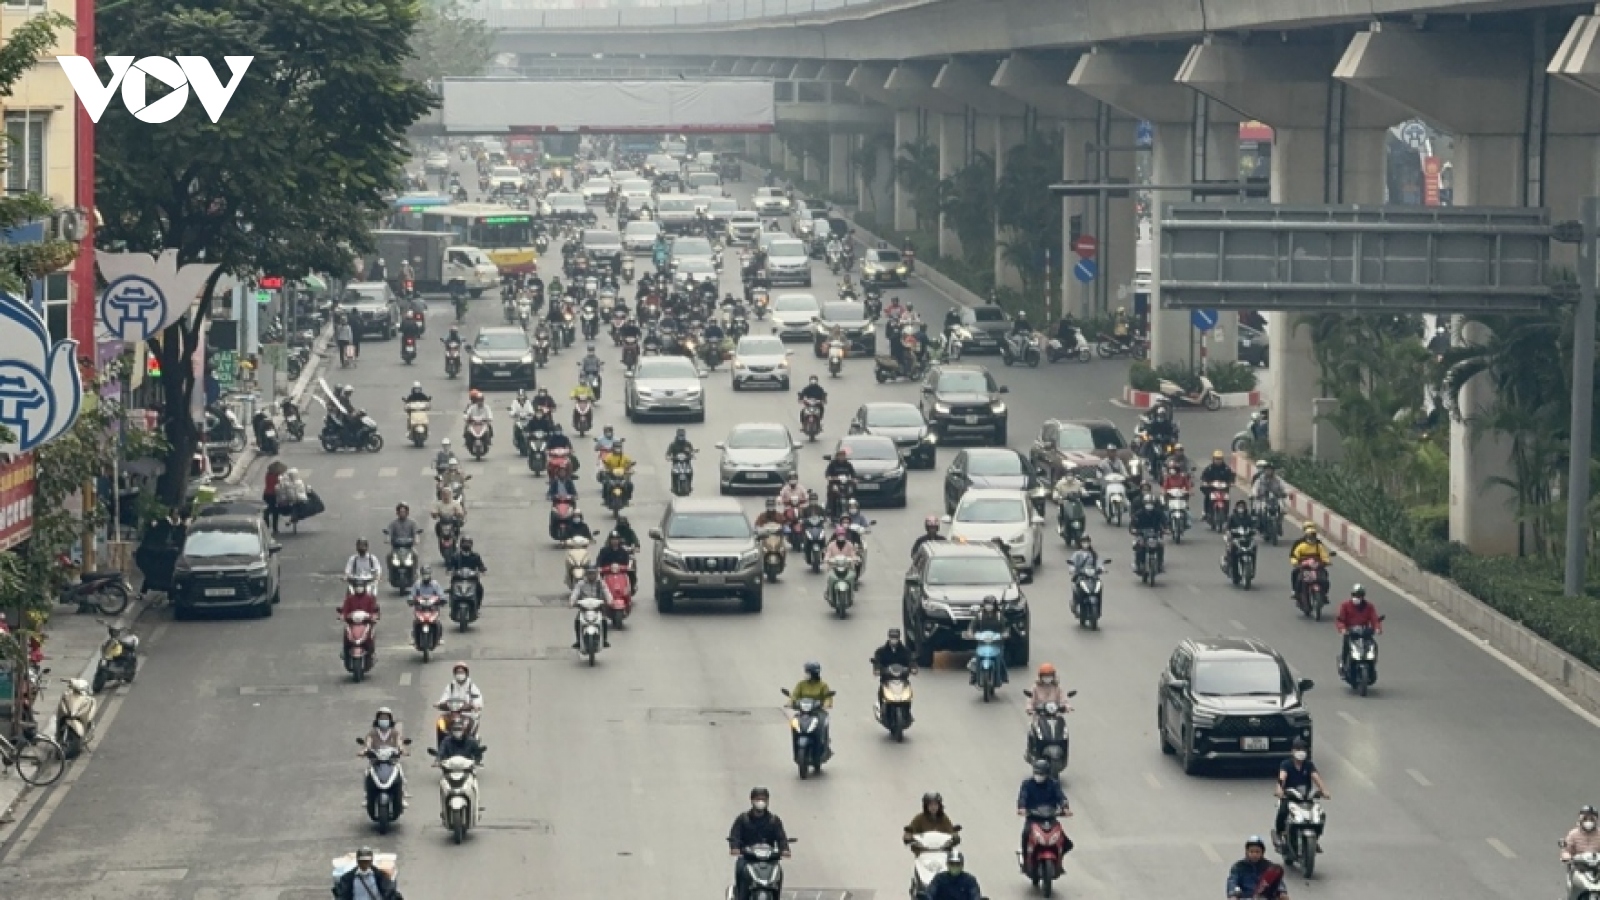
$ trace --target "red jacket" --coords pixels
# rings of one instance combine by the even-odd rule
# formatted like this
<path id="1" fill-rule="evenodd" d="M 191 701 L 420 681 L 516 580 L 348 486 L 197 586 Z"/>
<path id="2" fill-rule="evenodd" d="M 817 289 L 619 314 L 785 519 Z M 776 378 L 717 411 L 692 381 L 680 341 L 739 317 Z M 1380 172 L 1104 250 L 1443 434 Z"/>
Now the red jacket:
<path id="1" fill-rule="evenodd" d="M 1181 472 L 1169 472 L 1163 477 L 1162 484 L 1162 490 L 1180 489 L 1186 491 L 1192 491 L 1192 483 L 1189 475 Z"/>
<path id="2" fill-rule="evenodd" d="M 366 612 L 376 620 L 379 616 L 379 605 L 376 597 L 369 593 L 362 593 L 348 594 L 339 610 L 340 619 L 347 619 L 355 612 L 359 611 Z"/>
<path id="3" fill-rule="evenodd" d="M 1350 628 L 1360 626 L 1371 626 L 1376 631 L 1382 631 L 1378 613 L 1373 603 L 1369 601 L 1363 604 L 1359 605 L 1348 599 L 1341 604 L 1335 622 L 1337 630 L 1343 632 Z"/>

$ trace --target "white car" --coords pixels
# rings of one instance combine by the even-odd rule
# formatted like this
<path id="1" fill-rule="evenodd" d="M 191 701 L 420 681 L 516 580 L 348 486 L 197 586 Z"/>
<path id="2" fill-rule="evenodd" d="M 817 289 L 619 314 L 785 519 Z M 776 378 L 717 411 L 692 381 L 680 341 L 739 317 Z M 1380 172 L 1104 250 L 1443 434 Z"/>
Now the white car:
<path id="1" fill-rule="evenodd" d="M 586 204 L 604 204 L 607 197 L 614 187 L 610 179 L 602 176 L 591 178 L 579 188 Z"/>
<path id="2" fill-rule="evenodd" d="M 773 323 L 773 333 L 785 341 L 792 339 L 810 341 L 812 337 L 813 320 L 821 316 L 821 307 L 814 295 L 801 293 L 780 294 L 771 301 L 770 310 Z"/>
<path id="3" fill-rule="evenodd" d="M 489 177 L 491 193 L 497 193 L 503 190 L 520 191 L 524 183 L 524 175 L 516 166 L 497 166 L 492 169 Z"/>
<path id="4" fill-rule="evenodd" d="M 639 220 L 628 223 L 623 234 L 624 245 L 629 252 L 637 254 L 649 254 L 653 251 L 654 245 L 661 232 L 657 222 L 646 220 Z"/>
<path id="5" fill-rule="evenodd" d="M 687 285 L 692 282 L 697 283 L 705 281 L 719 282 L 719 274 L 714 264 L 710 259 L 699 257 L 675 261 L 673 269 L 673 283 L 680 285 Z"/>
<path id="6" fill-rule="evenodd" d="M 424 170 L 426 174 L 447 174 L 450 169 L 450 159 L 448 154 L 443 152 L 434 152 L 427 156 L 424 163 Z"/>
<path id="7" fill-rule="evenodd" d="M 757 189 L 753 198 L 753 204 L 757 212 L 763 215 L 783 215 L 789 213 L 790 205 L 787 195 L 781 188 L 773 187 L 762 187 Z"/>
<path id="8" fill-rule="evenodd" d="M 787 391 L 791 385 L 789 358 L 792 354 L 778 337 L 747 335 L 739 339 L 730 368 L 732 388 L 737 391 L 747 386 L 768 386 Z"/>
<path id="9" fill-rule="evenodd" d="M 1005 543 L 1009 560 L 1025 581 L 1031 581 L 1037 569 L 1042 566 L 1044 519 L 1034 514 L 1027 492 L 1018 490 L 994 489 L 969 489 L 962 497 L 953 515 L 943 519 L 951 527 L 947 538 L 972 543 L 991 543 L 997 538 Z"/>
<path id="10" fill-rule="evenodd" d="M 694 361 L 681 356 L 646 356 L 627 375 L 625 394 L 625 414 L 629 421 L 638 421 L 649 416 L 686 416 L 695 422 L 705 422 L 705 401 L 702 380 L 704 376 Z"/>

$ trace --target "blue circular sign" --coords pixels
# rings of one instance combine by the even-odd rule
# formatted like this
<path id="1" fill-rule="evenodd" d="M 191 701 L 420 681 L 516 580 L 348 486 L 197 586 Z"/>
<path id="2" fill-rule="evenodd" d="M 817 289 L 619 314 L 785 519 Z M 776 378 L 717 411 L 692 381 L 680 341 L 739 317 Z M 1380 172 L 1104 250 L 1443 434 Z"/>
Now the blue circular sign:
<path id="1" fill-rule="evenodd" d="M 99 316 L 108 331 L 120 340 L 131 342 L 147 340 L 160 332 L 167 317 L 168 301 L 161 289 L 150 279 L 136 275 L 128 275 L 113 281 L 102 294 L 99 305 Z"/>
<path id="2" fill-rule="evenodd" d="M 1086 284 L 1092 282 L 1095 278 L 1097 274 L 1097 263 L 1092 259 L 1080 259 L 1074 266 L 1073 271 L 1074 277 L 1079 281 Z"/>

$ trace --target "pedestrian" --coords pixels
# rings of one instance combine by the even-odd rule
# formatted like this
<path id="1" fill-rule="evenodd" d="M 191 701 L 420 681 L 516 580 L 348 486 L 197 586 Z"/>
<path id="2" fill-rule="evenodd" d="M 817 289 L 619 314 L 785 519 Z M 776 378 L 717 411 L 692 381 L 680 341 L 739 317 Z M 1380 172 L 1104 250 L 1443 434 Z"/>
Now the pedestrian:
<path id="1" fill-rule="evenodd" d="M 278 503 L 278 487 L 283 473 L 287 471 L 287 466 L 280 460 L 275 460 L 267 467 L 263 489 L 264 517 L 269 524 L 274 535 L 279 534 L 280 507 Z"/>
<path id="2" fill-rule="evenodd" d="M 361 348 L 361 343 L 362 331 L 357 313 L 351 312 L 349 315 L 349 321 L 351 328 L 351 343 L 355 357 L 359 359 Z"/>
<path id="3" fill-rule="evenodd" d="M 337 321 L 335 333 L 336 342 L 338 346 L 341 364 L 345 363 L 351 356 L 351 346 L 354 339 L 353 331 L 348 318 L 348 313 L 340 316 Z"/>

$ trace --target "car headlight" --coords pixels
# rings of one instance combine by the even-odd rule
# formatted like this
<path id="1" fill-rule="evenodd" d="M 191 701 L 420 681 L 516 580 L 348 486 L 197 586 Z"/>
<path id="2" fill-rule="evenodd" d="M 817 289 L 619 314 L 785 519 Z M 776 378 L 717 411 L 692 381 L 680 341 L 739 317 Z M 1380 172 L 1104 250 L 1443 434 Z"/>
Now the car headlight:
<path id="1" fill-rule="evenodd" d="M 922 438 L 922 442 L 927 444 L 934 445 L 937 443 L 937 438 L 936 434 L 929 432 Z"/>
<path id="2" fill-rule="evenodd" d="M 687 398 L 694 399 L 700 397 L 702 392 L 701 388 L 692 388 L 687 393 Z"/>
<path id="3" fill-rule="evenodd" d="M 1027 535 L 1025 531 L 1011 539 L 1008 543 L 1013 546 L 1020 546 L 1027 541 Z"/>
<path id="4" fill-rule="evenodd" d="M 671 550 L 664 550 L 662 556 L 663 563 L 678 566 L 682 566 L 684 562 L 684 558 L 682 554 Z"/>
<path id="5" fill-rule="evenodd" d="M 789 360 L 785 359 L 779 361 L 777 367 L 781 369 L 788 369 L 790 366 Z"/>
<path id="6" fill-rule="evenodd" d="M 996 401 L 991 406 L 991 412 L 996 415 L 1006 414 L 1007 409 L 1006 404 Z"/>
<path id="7" fill-rule="evenodd" d="M 906 474 L 906 469 L 902 467 L 897 467 L 887 472 L 887 477 L 890 479 L 896 479 L 904 477 Z"/>
<path id="8" fill-rule="evenodd" d="M 950 413 L 951 407 L 945 403 L 936 403 L 935 408 L 935 412 L 942 415 Z"/>
<path id="9" fill-rule="evenodd" d="M 1192 720 L 1193 726 L 1197 729 L 1206 729 L 1214 727 L 1217 721 L 1216 717 L 1209 713 L 1197 709 L 1192 712 Z"/>
<path id="10" fill-rule="evenodd" d="M 905 266 L 903 265 L 896 268 L 896 273 L 900 275 L 905 275 L 907 271 Z"/>
<path id="11" fill-rule="evenodd" d="M 742 553 L 740 557 L 740 563 L 741 567 L 755 564 L 761 561 L 762 555 L 760 549 L 752 549 Z"/>
<path id="12" fill-rule="evenodd" d="M 531 352 L 523 355 L 520 359 L 520 363 L 525 365 L 534 363 L 534 357 Z"/>
<path id="13" fill-rule="evenodd" d="M 469 353 L 469 362 L 473 364 L 482 364 L 482 359 L 475 353 Z"/>

